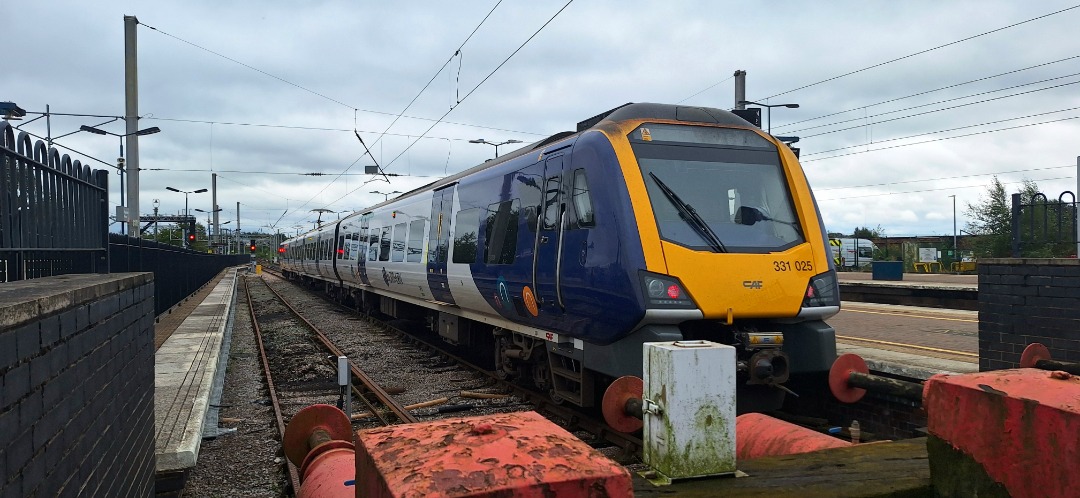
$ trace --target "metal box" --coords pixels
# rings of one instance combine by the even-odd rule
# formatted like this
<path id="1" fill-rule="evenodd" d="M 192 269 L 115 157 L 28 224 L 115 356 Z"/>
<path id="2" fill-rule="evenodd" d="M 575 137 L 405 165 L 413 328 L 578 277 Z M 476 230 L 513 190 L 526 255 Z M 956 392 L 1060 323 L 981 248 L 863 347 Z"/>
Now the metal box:
<path id="1" fill-rule="evenodd" d="M 643 461 L 666 478 L 676 479 L 735 473 L 736 437 L 736 353 L 733 347 L 706 341 L 677 341 L 644 344 L 643 387 L 644 420 L 643 437 Z"/>

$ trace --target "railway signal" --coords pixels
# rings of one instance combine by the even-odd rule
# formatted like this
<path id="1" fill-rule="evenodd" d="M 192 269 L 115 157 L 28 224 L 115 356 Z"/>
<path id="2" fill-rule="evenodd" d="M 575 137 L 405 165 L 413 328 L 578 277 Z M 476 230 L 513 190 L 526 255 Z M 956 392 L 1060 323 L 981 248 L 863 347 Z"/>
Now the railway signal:
<path id="1" fill-rule="evenodd" d="M 249 247 L 249 249 L 251 253 L 255 253 L 257 248 L 255 239 L 251 239 Z"/>

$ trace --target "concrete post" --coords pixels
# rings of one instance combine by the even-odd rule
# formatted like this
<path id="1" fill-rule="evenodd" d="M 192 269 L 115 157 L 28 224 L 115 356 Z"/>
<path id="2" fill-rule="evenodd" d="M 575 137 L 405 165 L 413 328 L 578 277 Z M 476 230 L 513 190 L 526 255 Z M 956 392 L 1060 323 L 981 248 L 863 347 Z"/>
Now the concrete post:
<path id="1" fill-rule="evenodd" d="M 139 221 L 140 216 L 139 195 L 139 182 L 140 164 L 138 128 L 138 90 L 137 67 L 137 29 L 138 21 L 135 16 L 124 16 L 125 48 L 125 110 L 126 132 L 128 139 L 128 152 L 127 163 L 128 177 L 127 184 L 128 218 L 129 236 L 140 238 Z"/>

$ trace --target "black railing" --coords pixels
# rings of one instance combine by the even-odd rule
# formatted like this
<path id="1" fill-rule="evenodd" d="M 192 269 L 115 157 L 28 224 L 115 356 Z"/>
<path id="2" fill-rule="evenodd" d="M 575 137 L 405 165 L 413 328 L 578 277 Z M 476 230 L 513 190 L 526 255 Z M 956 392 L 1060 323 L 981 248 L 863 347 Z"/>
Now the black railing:
<path id="1" fill-rule="evenodd" d="M 155 276 L 155 314 L 161 314 L 208 282 L 223 269 L 248 263 L 251 255 L 222 255 L 188 250 L 177 246 L 116 234 L 109 234 L 110 271 L 114 273 L 123 272 L 153 272 Z"/>
<path id="2" fill-rule="evenodd" d="M 1023 203 L 1021 193 L 1013 194 L 1011 199 L 1012 247 L 1012 257 L 1033 257 L 1048 258 L 1077 256 L 1077 211 L 1078 205 L 1075 194 L 1066 190 L 1055 200 L 1050 200 L 1042 193 L 1035 193 L 1028 203 Z"/>
<path id="3" fill-rule="evenodd" d="M 42 140 L 33 141 L 28 133 L 15 130 L 7 121 L 0 121 L 0 282 L 26 279 L 68 273 L 103 273 L 108 271 L 107 233 L 108 219 L 108 171 L 94 170 L 46 145 Z"/>

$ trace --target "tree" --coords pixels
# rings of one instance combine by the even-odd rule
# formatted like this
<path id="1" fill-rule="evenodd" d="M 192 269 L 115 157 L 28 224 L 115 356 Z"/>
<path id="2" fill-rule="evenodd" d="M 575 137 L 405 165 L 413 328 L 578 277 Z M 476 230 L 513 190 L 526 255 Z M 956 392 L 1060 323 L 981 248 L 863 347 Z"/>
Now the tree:
<path id="1" fill-rule="evenodd" d="M 885 229 L 879 224 L 876 228 L 872 229 L 865 227 L 857 227 L 853 232 L 853 238 L 877 239 L 885 236 Z"/>
<path id="2" fill-rule="evenodd" d="M 965 231 L 975 236 L 972 246 L 977 257 L 1007 257 L 1011 255 L 1012 225 L 1011 200 L 1000 180 L 995 175 L 984 196 L 977 204 L 968 203 L 965 213 L 972 221 L 967 222 Z M 1032 198 L 1038 191 L 1037 183 L 1025 179 L 1018 192 L 1021 196 L 1021 203 L 1030 203 Z"/>

